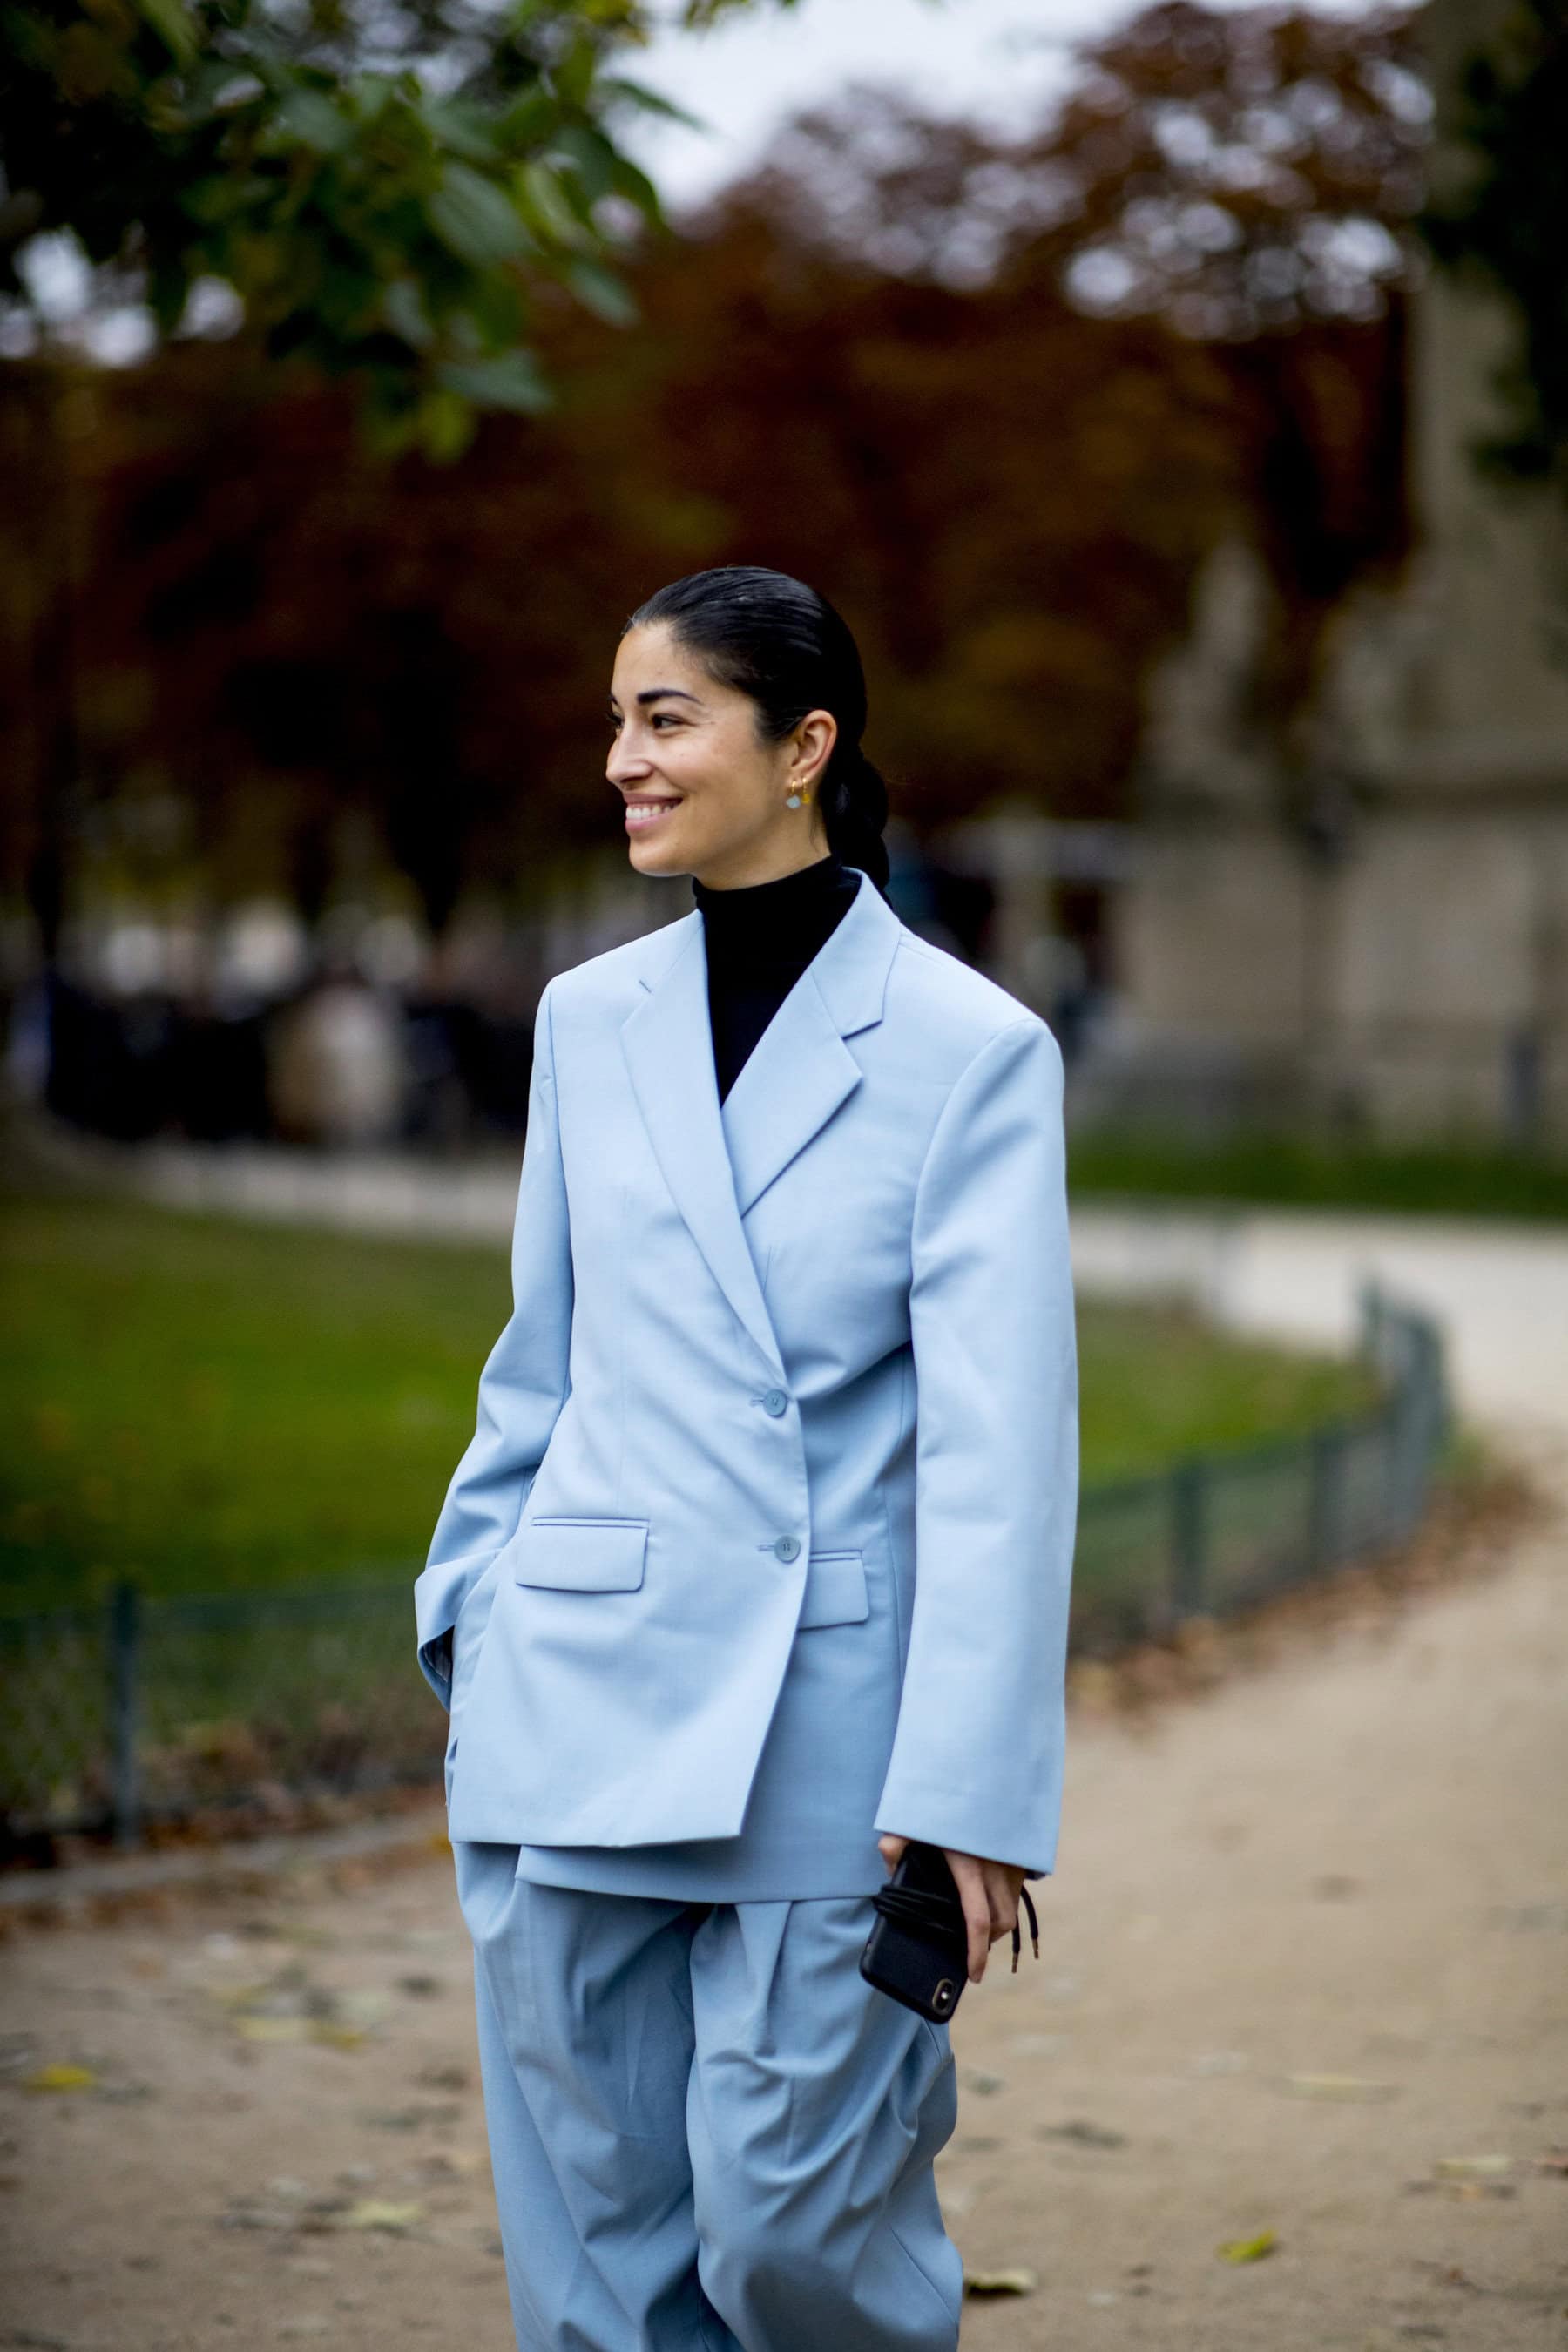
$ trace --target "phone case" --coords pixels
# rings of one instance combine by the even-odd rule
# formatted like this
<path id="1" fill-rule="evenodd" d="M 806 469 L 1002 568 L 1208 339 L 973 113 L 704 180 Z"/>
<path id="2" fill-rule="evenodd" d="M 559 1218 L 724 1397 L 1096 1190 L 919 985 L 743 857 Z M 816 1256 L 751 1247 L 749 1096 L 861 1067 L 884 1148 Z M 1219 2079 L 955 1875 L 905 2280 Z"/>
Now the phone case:
<path id="1" fill-rule="evenodd" d="M 968 1931 L 952 1873 L 941 1849 L 914 1840 L 907 1845 L 884 1886 L 871 1898 L 879 1912 L 860 1955 L 859 1972 L 868 1982 L 935 2023 L 952 2018 L 967 1979 Z"/>

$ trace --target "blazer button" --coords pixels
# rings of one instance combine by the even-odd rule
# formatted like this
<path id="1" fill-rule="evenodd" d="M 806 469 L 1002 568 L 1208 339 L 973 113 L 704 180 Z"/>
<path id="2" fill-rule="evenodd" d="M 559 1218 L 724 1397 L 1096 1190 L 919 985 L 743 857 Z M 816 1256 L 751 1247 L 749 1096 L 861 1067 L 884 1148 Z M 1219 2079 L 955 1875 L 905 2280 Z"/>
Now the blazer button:
<path id="1" fill-rule="evenodd" d="M 785 1535 L 775 1538 L 773 1549 L 777 1558 L 784 1561 L 791 1561 L 798 1556 L 801 1547 L 799 1540 L 793 1536 Z"/>
<path id="2" fill-rule="evenodd" d="M 766 1391 L 762 1401 L 767 1412 L 775 1417 L 786 1412 L 789 1401 L 786 1392 L 780 1389 L 774 1388 Z"/>

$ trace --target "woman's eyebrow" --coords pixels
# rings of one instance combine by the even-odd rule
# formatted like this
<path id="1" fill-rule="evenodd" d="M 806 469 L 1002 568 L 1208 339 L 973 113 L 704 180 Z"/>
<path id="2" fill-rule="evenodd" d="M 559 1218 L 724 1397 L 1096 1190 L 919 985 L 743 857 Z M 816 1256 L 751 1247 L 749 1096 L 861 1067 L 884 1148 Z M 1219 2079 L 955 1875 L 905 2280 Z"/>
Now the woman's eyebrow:
<path id="1" fill-rule="evenodd" d="M 700 703 L 700 698 L 683 689 L 661 687 L 640 690 L 635 698 L 638 705 L 645 705 L 660 698 L 672 696 Z M 609 698 L 610 707 L 615 707 L 616 698 L 613 694 Z"/>

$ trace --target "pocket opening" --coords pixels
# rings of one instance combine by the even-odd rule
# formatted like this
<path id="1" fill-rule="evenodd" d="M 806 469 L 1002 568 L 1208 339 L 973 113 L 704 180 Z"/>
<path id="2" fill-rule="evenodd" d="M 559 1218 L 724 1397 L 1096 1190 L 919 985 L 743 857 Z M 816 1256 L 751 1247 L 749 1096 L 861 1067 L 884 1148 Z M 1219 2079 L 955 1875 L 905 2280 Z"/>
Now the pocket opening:
<path id="1" fill-rule="evenodd" d="M 606 1591 L 637 1590 L 644 1580 L 648 1521 L 638 1519 L 557 1516 L 530 1519 L 519 1528 L 505 1550 L 505 1565 L 514 1582 L 524 1585 L 558 1591 Z"/>

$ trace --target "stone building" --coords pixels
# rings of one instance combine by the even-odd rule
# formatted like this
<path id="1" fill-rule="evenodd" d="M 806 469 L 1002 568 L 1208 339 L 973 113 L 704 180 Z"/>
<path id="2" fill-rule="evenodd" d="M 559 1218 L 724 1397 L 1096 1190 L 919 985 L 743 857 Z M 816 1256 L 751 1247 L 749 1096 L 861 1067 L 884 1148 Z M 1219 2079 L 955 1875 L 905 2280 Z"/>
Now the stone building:
<path id="1" fill-rule="evenodd" d="M 1414 300 L 1409 398 L 1416 553 L 1397 590 L 1353 595 L 1334 621 L 1321 691 L 1304 726 L 1309 827 L 1286 824 L 1278 751 L 1249 719 L 1270 593 L 1259 562 L 1244 543 L 1219 548 L 1199 583 L 1189 638 L 1152 681 L 1124 877 L 1105 877 L 1113 1015 L 1097 1028 L 1073 1070 L 1078 1116 L 1135 1115 L 1200 1125 L 1272 1118 L 1385 1141 L 1482 1139 L 1558 1151 L 1568 1146 L 1568 551 L 1563 510 L 1545 492 L 1498 488 L 1479 474 L 1467 445 L 1499 424 L 1489 378 L 1515 335 L 1506 304 L 1434 268 Z M 1438 97 L 1438 173 L 1456 166 L 1451 131 L 1460 63 L 1504 20 L 1508 0 L 1429 0 L 1426 23 Z M 1015 865 L 1006 889 L 1020 904 L 1038 905 L 1051 856 L 1048 826 Z"/>

